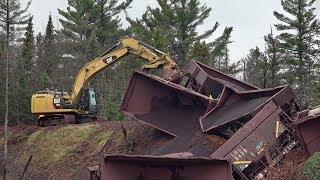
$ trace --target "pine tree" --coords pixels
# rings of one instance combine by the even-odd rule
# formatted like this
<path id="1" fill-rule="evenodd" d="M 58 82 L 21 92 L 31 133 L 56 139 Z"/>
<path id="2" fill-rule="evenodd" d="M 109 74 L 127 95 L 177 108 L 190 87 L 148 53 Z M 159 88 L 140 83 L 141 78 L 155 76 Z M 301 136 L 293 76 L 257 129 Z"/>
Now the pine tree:
<path id="1" fill-rule="evenodd" d="M 103 53 L 102 50 L 101 46 L 100 46 L 98 38 L 95 32 L 94 31 L 91 35 L 91 36 L 87 41 L 86 46 L 85 50 L 86 48 L 87 56 L 88 60 L 91 60 L 96 58 L 97 56 L 98 55 Z"/>
<path id="2" fill-rule="evenodd" d="M 189 58 L 190 59 L 196 60 L 205 64 L 209 66 L 213 65 L 212 64 L 210 61 L 211 61 L 211 55 L 210 53 L 211 49 L 210 45 L 209 45 L 204 42 L 200 42 L 198 41 L 199 42 L 195 42 L 192 48 L 190 53 Z"/>
<path id="3" fill-rule="evenodd" d="M 280 85 L 281 83 L 281 77 L 280 70 L 281 70 L 284 63 L 284 58 L 285 54 L 281 48 L 281 44 L 278 38 L 275 37 L 273 33 L 272 28 L 270 34 L 266 35 L 264 38 L 266 44 L 266 48 L 265 52 L 267 59 L 268 57 L 269 70 L 270 78 L 269 76 L 270 82 L 270 87 L 274 87 Z"/>
<path id="4" fill-rule="evenodd" d="M 286 67 L 288 75 L 294 77 L 293 87 L 297 87 L 296 89 L 298 96 L 302 100 L 304 105 L 308 106 L 313 101 L 315 83 L 316 76 L 314 67 L 318 63 L 316 58 L 320 52 L 320 48 L 316 46 L 319 42 L 317 35 L 320 30 L 320 23 L 314 12 L 316 9 L 313 4 L 314 4 L 315 0 L 282 0 L 281 2 L 284 10 L 288 15 L 283 14 L 275 11 L 274 16 L 281 22 L 275 25 L 278 31 L 280 31 L 279 39 L 282 44 L 282 48 L 288 56 L 286 59 Z"/>
<path id="5" fill-rule="evenodd" d="M 92 39 L 97 39 L 100 47 L 97 49 L 107 49 L 118 41 L 121 35 L 124 35 L 118 14 L 128 8 L 132 1 L 133 0 L 126 0 L 120 3 L 119 0 L 68 0 L 68 7 L 66 11 L 59 9 L 59 13 L 63 18 L 59 19 L 63 27 L 62 32 L 69 38 L 74 42 L 75 52 L 77 54 L 73 54 L 84 64 L 92 57 L 96 57 L 100 54 L 89 54 L 93 51 L 87 51 L 89 44 L 92 44 Z M 94 34 L 97 37 L 93 37 Z"/>
<path id="6" fill-rule="evenodd" d="M 47 23 L 45 35 L 44 42 L 49 45 L 55 44 L 54 43 L 54 28 L 52 20 L 52 15 L 50 14 L 48 19 L 48 23 Z"/>
<path id="7" fill-rule="evenodd" d="M 123 3 L 122 1 L 119 5 L 119 0 L 96 0 L 97 12 L 98 16 L 96 22 L 95 21 L 96 27 L 96 35 L 98 38 L 98 40 L 102 47 L 107 47 L 114 44 L 119 40 L 120 36 L 124 34 L 123 30 L 121 28 L 121 23 L 120 19 L 118 15 L 122 12 L 129 8 L 129 6 L 132 2 L 134 0 L 125 0 Z"/>
<path id="8" fill-rule="evenodd" d="M 53 25 L 51 13 L 49 16 L 43 41 L 43 56 L 41 62 L 42 63 L 41 65 L 45 71 L 43 75 L 44 81 L 46 83 L 50 82 L 49 85 L 51 82 L 51 86 L 54 86 L 55 82 L 55 76 L 56 74 L 54 72 L 57 67 L 59 59 L 59 57 L 56 51 L 55 42 L 54 26 Z"/>
<path id="9" fill-rule="evenodd" d="M 237 63 L 231 63 L 228 46 L 233 42 L 230 40 L 233 29 L 232 27 L 226 27 L 222 35 L 215 40 L 215 41 L 209 44 L 212 46 L 211 56 L 212 66 L 217 69 L 222 71 L 223 72 L 233 75 L 237 74 L 240 70 L 238 67 L 240 65 Z"/>
<path id="10" fill-rule="evenodd" d="M 59 13 L 63 18 L 60 19 L 63 29 L 63 33 L 74 41 L 78 43 L 84 42 L 86 39 L 90 37 L 92 32 L 94 29 L 94 25 L 95 21 L 97 18 L 97 13 L 96 15 L 97 10 L 95 4 L 95 0 L 68 0 L 68 6 L 66 11 L 59 9 L 58 8 Z"/>
<path id="11" fill-rule="evenodd" d="M 9 44 L 10 46 L 10 36 L 13 34 L 12 29 L 14 25 L 21 25 L 26 24 L 29 16 L 26 12 L 29 7 L 31 3 L 31 1 L 29 1 L 26 7 L 22 8 L 20 3 L 19 0 L 1 0 L 0 3 L 0 28 L 2 28 L 5 32 L 5 40 L 6 38 L 5 47 L 5 102 L 5 110 L 4 137 L 4 162 L 3 179 L 6 180 L 8 179 L 7 160 L 8 154 L 7 143 L 8 137 L 9 105 L 9 67 L 10 49 Z"/>
<path id="12" fill-rule="evenodd" d="M 266 88 L 267 87 L 268 79 L 268 64 L 267 59 L 257 46 L 255 49 L 251 49 L 249 55 L 245 58 L 242 60 L 243 66 L 243 73 L 244 81 L 245 81 L 252 84 L 262 88 Z"/>
<path id="13" fill-rule="evenodd" d="M 134 20 L 127 17 L 127 19 L 130 23 L 133 34 L 141 38 L 149 41 L 149 43 L 163 50 L 170 50 L 173 56 L 177 56 L 176 59 L 180 65 L 185 65 L 187 58 L 190 54 L 192 47 L 195 42 L 200 42 L 211 36 L 219 26 L 218 22 L 211 28 L 201 34 L 197 33 L 197 28 L 202 25 L 205 19 L 207 19 L 212 9 L 206 6 L 201 4 L 199 0 L 183 0 L 179 1 L 173 0 L 157 0 L 159 7 L 155 8 L 148 7 L 142 18 Z"/>
<path id="14" fill-rule="evenodd" d="M 209 66 L 211 66 L 216 69 L 231 75 L 235 75 L 241 71 L 239 63 L 231 63 L 230 60 L 228 45 L 233 42 L 229 39 L 231 38 L 231 33 L 233 29 L 232 27 L 229 27 L 225 28 L 224 33 L 214 41 L 210 43 L 200 42 L 196 42 L 194 43 L 189 56 L 190 59 L 194 59 L 199 61 Z"/>
<path id="15" fill-rule="evenodd" d="M 23 115 L 30 114 L 30 98 L 31 90 L 29 85 L 30 85 L 32 74 L 31 75 L 32 62 L 33 64 L 35 50 L 33 24 L 33 17 L 32 17 L 28 20 L 28 24 L 26 28 L 25 37 L 23 40 L 23 44 L 21 56 L 21 59 L 18 63 L 17 73 L 19 82 L 19 111 L 20 115 Z"/>
<path id="16" fill-rule="evenodd" d="M 23 45 L 22 52 L 21 57 L 22 55 L 22 60 L 24 68 L 27 72 L 30 72 L 33 61 L 35 48 L 34 36 L 33 25 L 33 17 L 32 17 L 28 20 L 28 24 L 26 28 L 25 37 L 23 41 Z"/>
<path id="17" fill-rule="evenodd" d="M 36 63 L 38 67 L 40 63 L 37 61 L 40 61 L 42 57 L 42 53 L 43 49 L 42 44 L 43 46 L 43 35 L 39 32 L 36 37 L 35 40 L 36 56 Z"/>

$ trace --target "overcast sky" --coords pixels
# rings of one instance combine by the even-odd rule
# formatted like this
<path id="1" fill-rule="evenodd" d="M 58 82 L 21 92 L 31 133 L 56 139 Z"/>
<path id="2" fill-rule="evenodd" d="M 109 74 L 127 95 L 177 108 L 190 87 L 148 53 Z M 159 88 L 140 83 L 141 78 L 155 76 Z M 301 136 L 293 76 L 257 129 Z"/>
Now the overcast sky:
<path id="1" fill-rule="evenodd" d="M 230 53 L 232 61 L 236 61 L 246 56 L 250 48 L 254 48 L 257 44 L 260 48 L 264 48 L 263 36 L 270 32 L 270 28 L 276 21 L 273 15 L 273 10 L 278 10 L 282 11 L 280 0 L 200 0 L 200 1 L 213 9 L 209 17 L 204 24 L 199 28 L 199 32 L 203 32 L 208 28 L 213 26 L 217 20 L 221 25 L 219 31 L 215 32 L 215 36 L 220 35 L 226 26 L 230 26 L 234 27 L 231 40 L 234 41 L 230 46 Z M 42 32 L 46 25 L 49 13 L 51 12 L 53 16 L 54 24 L 57 28 L 61 27 L 58 20 L 59 18 L 57 8 L 66 9 L 67 5 L 67 0 L 33 0 L 30 9 L 31 14 L 34 16 L 35 32 Z M 133 0 L 132 8 L 127 11 L 131 17 L 140 17 L 146 9 L 146 6 L 156 6 L 156 0 Z M 320 17 L 320 0 L 317 0 L 316 4 L 318 17 Z M 123 26 L 127 26 L 129 24 L 123 19 Z M 22 0 L 22 2 L 27 2 L 27 0 Z"/>

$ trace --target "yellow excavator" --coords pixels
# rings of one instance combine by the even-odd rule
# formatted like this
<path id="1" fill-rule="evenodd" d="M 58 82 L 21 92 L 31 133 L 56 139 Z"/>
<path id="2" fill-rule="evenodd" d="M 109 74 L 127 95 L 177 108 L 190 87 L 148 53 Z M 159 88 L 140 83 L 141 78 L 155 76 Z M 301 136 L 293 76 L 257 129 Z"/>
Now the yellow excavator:
<path id="1" fill-rule="evenodd" d="M 174 60 L 167 54 L 133 38 L 124 38 L 101 56 L 88 63 L 79 71 L 72 89 L 70 93 L 66 92 L 59 92 L 50 90 L 40 91 L 33 95 L 31 101 L 31 110 L 38 118 L 38 125 L 43 126 L 64 122 L 65 123 L 78 123 L 95 120 L 96 119 L 97 107 L 96 94 L 94 89 L 86 87 L 90 80 L 99 72 L 109 67 L 129 54 L 133 54 L 144 60 L 148 61 L 148 64 L 143 65 L 141 69 L 146 70 L 163 68 L 163 73 L 164 79 L 171 81 L 175 81 L 181 77 L 181 74 Z"/>

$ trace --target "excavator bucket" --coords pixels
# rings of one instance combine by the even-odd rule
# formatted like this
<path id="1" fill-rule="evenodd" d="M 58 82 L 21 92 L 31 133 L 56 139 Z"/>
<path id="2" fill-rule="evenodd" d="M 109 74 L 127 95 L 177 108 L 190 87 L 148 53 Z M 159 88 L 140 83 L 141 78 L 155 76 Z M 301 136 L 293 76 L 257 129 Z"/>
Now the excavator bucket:
<path id="1" fill-rule="evenodd" d="M 148 156 L 135 156 L 111 155 L 105 157 L 104 164 L 101 169 L 101 180 L 110 180 L 108 179 L 117 180 L 148 180 L 152 179 L 171 180 L 210 180 L 214 179 L 225 180 L 232 180 L 232 169 L 230 163 L 226 160 L 222 160 L 207 158 L 180 157 Z"/>

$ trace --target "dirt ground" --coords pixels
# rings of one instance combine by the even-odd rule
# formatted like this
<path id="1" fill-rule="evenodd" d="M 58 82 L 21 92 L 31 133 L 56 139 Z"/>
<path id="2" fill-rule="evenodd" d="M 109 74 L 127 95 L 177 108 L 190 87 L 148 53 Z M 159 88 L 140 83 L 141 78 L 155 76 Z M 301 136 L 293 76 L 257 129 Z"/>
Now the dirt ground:
<path id="1" fill-rule="evenodd" d="M 304 164 L 306 160 L 306 157 L 303 151 L 299 146 L 298 148 L 294 149 L 291 153 L 287 154 L 282 162 L 278 166 L 269 168 L 267 176 L 267 179 L 274 180 L 303 180 L 302 175 L 301 177 L 300 171 Z"/>
<path id="2" fill-rule="evenodd" d="M 19 179 L 22 174 L 29 159 L 32 155 L 32 159 L 24 176 L 24 179 L 85 179 L 88 174 L 87 168 L 91 166 L 98 165 L 106 154 L 128 154 L 132 155 L 139 154 L 149 154 L 155 149 L 156 149 L 172 139 L 172 137 L 161 132 L 151 127 L 132 121 L 122 122 L 113 121 L 109 122 L 103 122 L 93 123 L 94 127 L 99 127 L 99 131 L 87 137 L 87 142 L 80 144 L 77 148 L 76 152 L 69 152 L 60 160 L 56 160 L 51 164 L 45 161 L 51 162 L 53 157 L 49 158 L 63 152 L 52 153 L 51 151 L 56 150 L 53 148 L 41 149 L 41 151 L 34 151 L 33 147 L 29 142 L 37 132 L 55 132 L 60 130 L 64 126 L 48 127 L 43 128 L 35 126 L 18 126 L 10 128 L 9 147 L 9 175 L 10 179 Z M 112 132 L 112 137 L 105 142 L 100 150 L 98 151 L 93 150 L 91 143 L 94 139 L 99 138 L 100 132 Z M 0 143 L 3 144 L 3 128 L 0 126 Z M 3 169 L 3 153 L 0 154 L 0 169 Z M 44 156 L 39 154 L 44 150 L 48 150 L 48 154 Z M 70 127 L 80 127 L 85 125 L 74 125 Z M 4 147 L 0 147 L 2 152 Z M 44 159 L 39 159 L 40 157 Z"/>
<path id="3" fill-rule="evenodd" d="M 160 147 L 166 145 L 173 137 L 155 129 L 150 126 L 134 121 L 119 122 L 115 121 L 108 122 L 100 122 L 77 125 L 48 127 L 43 128 L 36 126 L 24 125 L 10 128 L 9 147 L 9 175 L 10 179 L 20 179 L 28 161 L 32 155 L 32 157 L 23 179 L 87 179 L 88 173 L 87 167 L 99 165 L 105 155 L 110 154 L 126 154 L 133 155 L 150 154 Z M 302 149 L 297 149 L 286 156 L 284 161 L 279 166 L 270 168 L 268 172 L 268 179 L 299 179 L 299 171 L 305 160 Z M 212 146 L 212 149 L 216 149 L 222 145 L 225 141 L 214 136 L 206 135 L 200 139 L 195 138 L 194 141 L 201 142 L 202 144 Z M 0 126 L 0 143 L 3 144 L 3 128 Z M 0 159 L 0 169 L 3 169 L 3 155 L 1 152 Z M 73 132 L 73 128 L 79 130 Z M 3 147 L 0 147 L 0 151 L 3 151 Z M 69 145 L 74 143 L 74 147 Z M 40 137 L 45 135 L 46 138 Z"/>

